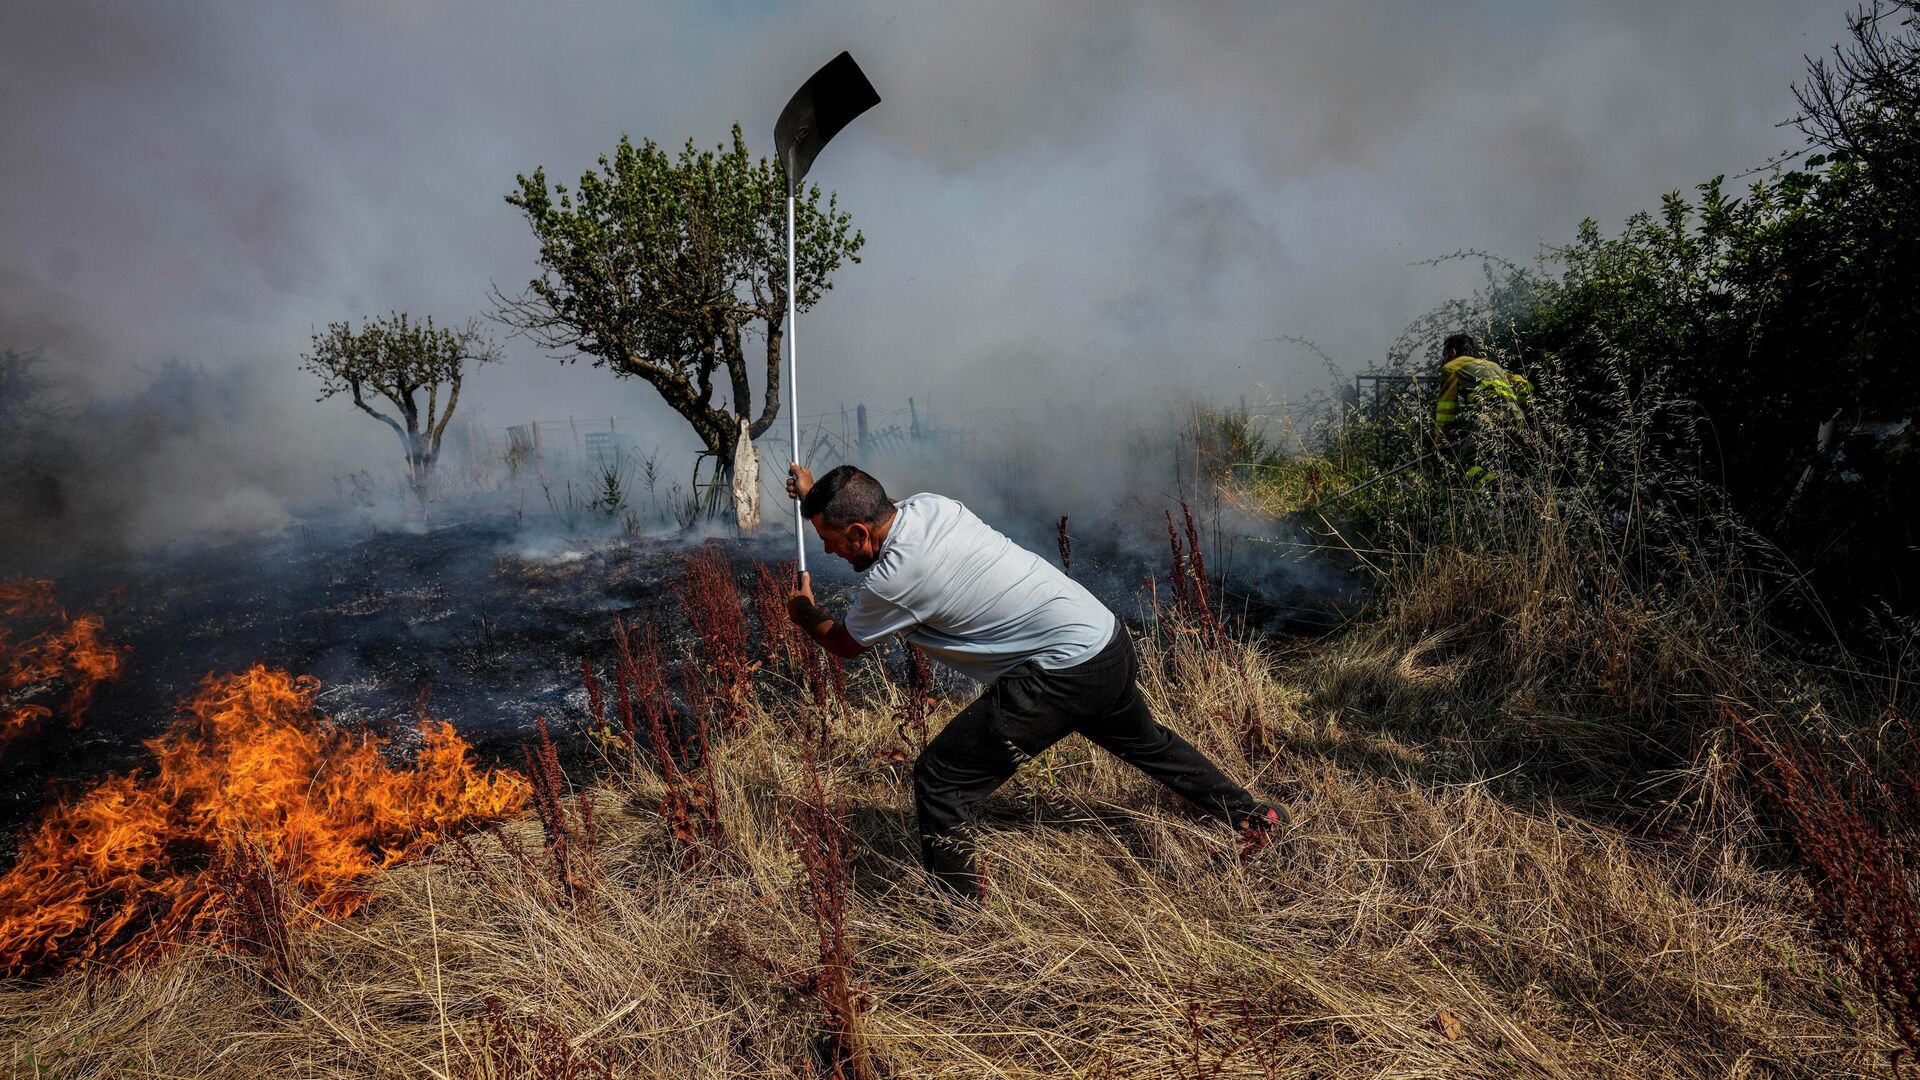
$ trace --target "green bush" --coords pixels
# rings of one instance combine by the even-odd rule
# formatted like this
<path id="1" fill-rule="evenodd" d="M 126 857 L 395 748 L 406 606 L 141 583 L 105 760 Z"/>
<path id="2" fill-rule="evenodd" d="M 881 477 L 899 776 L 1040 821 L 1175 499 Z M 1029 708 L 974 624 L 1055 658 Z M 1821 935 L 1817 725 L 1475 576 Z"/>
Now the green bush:
<path id="1" fill-rule="evenodd" d="M 1920 604 L 1920 530 L 1910 496 L 1920 485 L 1920 268 L 1920 0 L 1894 0 L 1853 17 L 1849 43 L 1811 64 L 1797 91 L 1804 111 L 1796 121 L 1813 151 L 1797 169 L 1777 170 L 1736 197 L 1719 177 L 1700 185 L 1694 198 L 1666 195 L 1659 212 L 1635 214 L 1612 236 L 1585 220 L 1573 240 L 1527 268 L 1489 260 L 1485 288 L 1433 311 L 1407 329 L 1392 355 L 1409 372 L 1430 370 L 1445 332 L 1475 331 L 1489 356 L 1530 378 L 1564 424 L 1557 433 L 1556 466 L 1619 514 L 1664 504 L 1678 512 L 1713 488 L 1715 503 L 1767 539 L 1828 601 L 1820 619 L 1854 625 L 1879 604 L 1908 615 Z M 1338 426 L 1322 451 L 1330 458 L 1386 467 L 1408 451 L 1405 431 L 1357 414 Z M 1342 510 L 1377 521 L 1409 487 L 1400 483 Z M 1629 469 L 1609 449 L 1632 401 L 1637 426 Z"/>

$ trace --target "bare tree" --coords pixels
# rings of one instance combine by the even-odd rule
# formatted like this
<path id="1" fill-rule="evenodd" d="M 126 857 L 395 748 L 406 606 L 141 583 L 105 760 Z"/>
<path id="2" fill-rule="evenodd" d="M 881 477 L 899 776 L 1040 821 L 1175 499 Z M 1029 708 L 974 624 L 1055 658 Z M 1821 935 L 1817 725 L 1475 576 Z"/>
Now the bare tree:
<path id="1" fill-rule="evenodd" d="M 322 379 L 320 402 L 342 393 L 350 394 L 354 406 L 391 428 L 401 441 L 416 494 L 424 496 L 447 427 L 456 407 L 466 367 L 498 360 L 497 352 L 472 321 L 457 329 L 437 328 L 431 318 L 416 323 L 405 313 L 393 312 L 383 319 L 366 319 L 357 332 L 349 322 L 333 323 L 313 335 L 311 351 L 302 356 L 302 367 Z M 391 406 L 391 412 L 375 407 L 380 400 Z"/>
<path id="2" fill-rule="evenodd" d="M 1834 45 L 1832 58 L 1809 59 L 1807 79 L 1793 88 L 1802 112 L 1795 122 L 1812 144 L 1824 148 L 1831 160 L 1867 160 L 1890 157 L 1889 150 L 1912 150 L 1920 120 L 1920 0 L 1873 0 L 1847 18 L 1852 44 Z M 1905 31 L 1889 36 L 1885 27 L 1897 23 Z"/>

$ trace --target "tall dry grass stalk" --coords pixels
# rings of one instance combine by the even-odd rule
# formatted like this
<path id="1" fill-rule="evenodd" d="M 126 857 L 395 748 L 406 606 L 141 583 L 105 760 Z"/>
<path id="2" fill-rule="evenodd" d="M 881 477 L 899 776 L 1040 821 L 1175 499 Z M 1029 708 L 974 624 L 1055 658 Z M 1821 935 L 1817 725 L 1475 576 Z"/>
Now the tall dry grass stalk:
<path id="1" fill-rule="evenodd" d="M 787 685 L 767 688 L 774 695 L 797 692 L 811 697 L 814 707 L 810 714 L 796 715 L 796 721 L 809 722 L 808 734 L 822 744 L 829 736 L 834 720 L 844 726 L 849 721 L 845 660 L 814 646 L 788 619 L 785 606 L 791 583 L 796 579 L 796 563 L 789 559 L 770 567 L 756 560 L 752 607 L 761 626 L 763 669 L 784 677 Z"/>
<path id="2" fill-rule="evenodd" d="M 1173 600 L 1173 610 L 1180 617 L 1182 624 L 1197 633 L 1211 646 L 1223 641 L 1223 627 L 1215 614 L 1212 594 L 1215 585 L 1207 572 L 1199 536 L 1190 507 L 1183 499 L 1181 503 L 1185 527 L 1185 545 L 1170 512 L 1166 512 L 1167 530 L 1171 552 L 1169 578 Z"/>
<path id="3" fill-rule="evenodd" d="M 754 694 L 754 676 L 761 663 L 751 657 L 750 630 L 729 557 L 720 545 L 710 542 L 695 548 L 686 558 L 683 574 L 673 589 L 693 630 L 693 636 L 703 662 L 702 677 L 682 682 L 692 710 L 713 724 L 717 733 L 724 734 L 749 711 Z"/>
<path id="4" fill-rule="evenodd" d="M 899 705 L 893 712 L 894 727 L 905 749 L 902 759 L 915 756 L 924 750 L 930 739 L 929 718 L 938 702 L 934 694 L 934 672 L 931 662 L 919 647 L 906 643 L 901 647 L 905 655 L 906 676 L 903 696 Z"/>
<path id="5" fill-rule="evenodd" d="M 815 1044 L 815 1065 L 820 1074 L 833 1080 L 875 1080 L 880 1074 L 862 1018 L 868 1002 L 857 986 L 853 970 L 853 947 L 847 928 L 852 882 L 843 812 L 831 782 L 824 777 L 822 764 L 810 755 L 803 762 L 804 787 L 792 805 L 788 824 L 789 838 L 804 871 L 797 889 L 803 906 L 815 923 L 819 966 L 802 979 L 820 1001 L 823 1022 Z"/>
<path id="6" fill-rule="evenodd" d="M 1914 763 L 1920 744 L 1913 726 L 1904 716 L 1889 718 L 1889 743 L 1873 760 L 1857 756 L 1838 769 L 1830 756 L 1811 750 L 1803 741 L 1775 729 L 1768 720 L 1730 712 L 1729 720 L 1738 734 L 1758 785 L 1806 873 L 1817 926 L 1830 950 L 1851 961 L 1862 981 L 1871 987 L 1906 1049 L 1893 1064 L 1920 1051 L 1920 887 L 1920 850 L 1915 847 L 1915 827 L 1920 821 L 1920 768 Z"/>
<path id="7" fill-rule="evenodd" d="M 692 691 L 704 678 L 699 670 L 692 671 L 686 697 L 693 703 L 686 717 L 676 713 L 657 636 L 651 624 L 643 629 L 638 642 L 623 621 L 615 621 L 617 699 L 629 772 L 642 761 L 642 742 L 663 789 L 659 807 L 682 859 L 689 865 L 700 862 L 705 852 L 724 839 L 724 831 L 714 794 L 708 711 L 700 706 L 703 699 Z"/>

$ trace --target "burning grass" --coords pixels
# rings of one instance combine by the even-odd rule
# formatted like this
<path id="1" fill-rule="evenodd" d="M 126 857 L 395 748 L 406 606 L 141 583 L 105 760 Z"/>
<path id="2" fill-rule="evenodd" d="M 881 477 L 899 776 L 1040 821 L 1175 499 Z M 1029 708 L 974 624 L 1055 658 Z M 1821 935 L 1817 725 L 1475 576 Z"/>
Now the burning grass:
<path id="1" fill-rule="evenodd" d="M 1912 1025 L 1911 831 L 1916 803 L 1910 742 L 1857 759 L 1878 772 L 1824 773 L 1828 758 L 1716 741 L 1692 710 L 1790 702 L 1751 650 L 1695 648 L 1727 612 L 1715 569 L 1680 559 L 1650 603 L 1643 582 L 1556 530 L 1464 533 L 1390 569 L 1375 617 L 1333 641 L 1282 654 L 1242 638 L 1220 616 L 1191 514 L 1169 526 L 1172 597 L 1140 639 L 1143 689 L 1156 713 L 1260 794 L 1289 803 L 1295 823 L 1279 841 L 1245 858 L 1235 836 L 1077 738 L 1053 747 L 988 803 L 980 856 L 995 885 L 983 905 L 947 902 L 916 866 L 909 757 L 963 701 L 940 695 L 923 656 L 875 655 L 834 668 L 783 622 L 788 566 L 756 567 L 752 597 L 742 597 L 725 551 L 698 550 L 676 592 L 698 636 L 672 657 L 649 627 L 616 626 L 611 671 L 584 664 L 589 734 L 613 769 L 581 788 L 564 776 L 547 730 L 528 756 L 530 814 L 344 885 L 361 911 L 322 913 L 313 890 L 257 845 L 238 850 L 218 876 L 240 951 L 188 948 L 121 972 L 82 971 L 0 989 L 0 1061 L 81 1078 L 134 1072 L 377 1076 L 1249 1077 L 1470 1076 L 1878 1076 Z M 1760 770 L 1772 817 L 1739 787 L 1742 765 Z M 1784 837 L 1818 873 L 1806 880 L 1764 840 Z"/>
<path id="2" fill-rule="evenodd" d="M 915 864 L 909 775 L 895 752 L 900 691 L 881 664 L 866 660 L 848 669 L 852 722 L 819 748 L 810 693 L 762 688 L 729 737 L 704 748 L 699 770 L 716 828 L 684 835 L 666 755 L 582 792 L 551 782 L 562 828 L 596 835 L 572 851 L 592 885 L 592 903 L 577 903 L 529 853 L 554 840 L 555 825 L 527 817 L 361 883 L 377 900 L 354 918 L 297 927 L 289 946 L 318 978 L 291 1000 L 231 969 L 268 971 L 272 956 L 187 950 L 124 973 L 0 990 L 0 1043 L 17 1071 L 28 1049 L 65 1076 L 301 1072 L 343 1076 L 878 1076 L 1081 1077 L 1881 1075 L 1892 1040 L 1877 1026 L 1866 985 L 1821 952 L 1796 879 L 1728 848 L 1652 842 L 1553 809 L 1506 800 L 1489 783 L 1431 784 L 1417 774 L 1425 748 L 1383 734 L 1353 735 L 1298 682 L 1315 671 L 1227 635 L 1216 641 L 1172 625 L 1142 638 L 1144 689 L 1156 710 L 1244 781 L 1293 805 L 1296 823 L 1282 842 L 1243 862 L 1232 833 L 1193 815 L 1115 760 L 1072 738 L 1032 765 L 991 802 L 981 845 L 995 888 L 983 907 L 941 901 Z M 647 731 L 651 721 L 612 719 L 661 695 L 642 636 L 605 699 L 609 730 Z M 946 697 L 933 704 L 934 727 L 962 703 Z"/>
<path id="3" fill-rule="evenodd" d="M 106 641 L 104 619 L 91 613 L 70 618 L 57 601 L 53 583 L 42 580 L 0 581 L 0 746 L 32 731 L 59 712 L 72 727 L 80 727 L 98 686 L 120 677 L 125 650 Z"/>
<path id="4" fill-rule="evenodd" d="M 115 777 L 54 810 L 24 839 L 16 862 L 0 880 L 0 976 L 40 975 L 85 963 L 151 958 L 184 941 L 235 933 L 285 960 L 289 918 L 305 923 L 346 917 L 366 903 L 368 875 L 415 857 L 455 831 L 515 813 L 526 804 L 526 784 L 511 774 L 481 774 L 474 768 L 463 740 L 445 723 L 423 719 L 411 767 L 390 765 L 382 739 L 338 730 L 313 706 L 318 680 L 257 667 L 237 675 L 210 677 L 184 705 L 182 716 L 167 733 L 147 744 L 155 757 L 151 771 Z"/>

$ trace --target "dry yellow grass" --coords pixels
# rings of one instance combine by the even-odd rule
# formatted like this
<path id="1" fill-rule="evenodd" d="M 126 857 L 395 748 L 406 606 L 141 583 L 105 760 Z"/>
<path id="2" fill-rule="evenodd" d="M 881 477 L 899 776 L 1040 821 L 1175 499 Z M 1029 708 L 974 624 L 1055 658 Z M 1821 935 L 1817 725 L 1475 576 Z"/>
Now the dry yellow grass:
<path id="1" fill-rule="evenodd" d="M 894 690 L 865 665 L 854 669 L 861 708 L 819 762 L 848 825 L 854 887 L 848 917 L 866 1044 L 881 1074 L 899 1077 L 1739 1077 L 1884 1075 L 1889 1040 L 1866 993 L 1813 944 L 1794 876 L 1751 866 L 1732 845 L 1653 846 L 1549 808 L 1507 801 L 1487 784 L 1422 780 L 1423 747 L 1347 727 L 1309 702 L 1336 698 L 1342 671 L 1361 662 L 1433 674 L 1413 646 L 1398 657 L 1339 650 L 1280 660 L 1246 644 L 1209 652 L 1172 630 L 1141 645 L 1156 710 L 1261 792 L 1291 803 L 1296 820 L 1284 843 L 1242 863 L 1233 838 L 1076 737 L 1031 765 L 993 801 L 982 844 L 992 895 L 978 908 L 938 900 L 914 863 L 908 766 L 880 753 L 900 744 L 887 715 Z M 515 1040 L 548 1039 L 547 1068 L 514 1075 L 561 1076 L 562 1040 L 585 1058 L 612 1057 L 618 1077 L 788 1077 L 808 1074 L 822 1009 L 796 980 L 818 964 L 817 928 L 794 888 L 801 871 L 786 830 L 810 766 L 776 708 L 715 749 L 714 774 L 726 839 L 690 869 L 674 856 L 651 773 L 623 772 L 595 788 L 598 882 L 579 908 L 526 874 L 492 836 L 386 875 L 366 913 L 300 935 L 294 985 L 275 985 L 254 960 L 196 947 L 139 971 L 0 988 L 0 1071 L 18 1077 L 499 1077 L 500 1022 L 486 1016 L 490 996 Z M 506 829 L 539 858 L 539 825 L 525 819 Z"/>

